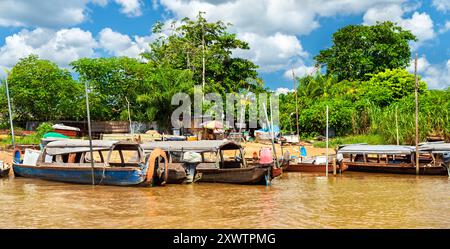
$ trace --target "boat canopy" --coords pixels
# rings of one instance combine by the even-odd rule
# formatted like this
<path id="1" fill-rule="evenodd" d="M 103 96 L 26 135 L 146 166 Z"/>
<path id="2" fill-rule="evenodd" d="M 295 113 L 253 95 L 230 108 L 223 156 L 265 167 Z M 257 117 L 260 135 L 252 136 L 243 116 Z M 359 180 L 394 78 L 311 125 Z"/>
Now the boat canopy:
<path id="1" fill-rule="evenodd" d="M 434 143 L 425 143 L 420 146 L 419 151 L 429 151 L 433 153 L 440 152 L 450 152 L 450 143 L 443 143 L 438 142 Z"/>
<path id="2" fill-rule="evenodd" d="M 223 150 L 240 149 L 241 147 L 240 145 L 232 141 L 224 140 L 201 140 L 199 141 L 166 141 L 150 142 L 142 144 L 141 147 L 146 153 L 153 150 L 157 148 L 167 151 L 187 151 L 200 152 L 198 153 L 205 152 L 210 152 L 214 151 Z"/>
<path id="3" fill-rule="evenodd" d="M 88 152 L 90 149 L 89 140 L 73 139 L 66 139 L 49 142 L 46 146 L 46 153 L 50 155 L 56 155 L 72 153 Z M 92 140 L 93 151 L 100 151 L 112 149 L 111 148 L 116 145 L 124 143 L 123 142 L 108 140 Z M 134 147 L 137 147 L 139 144 L 135 143 Z M 126 145 L 131 144 L 128 142 L 123 144 Z"/>
<path id="4" fill-rule="evenodd" d="M 337 153 L 340 154 L 390 154 L 388 155 L 397 154 L 411 154 L 416 151 L 414 146 L 389 145 L 372 145 L 356 144 L 354 145 L 350 145 L 340 148 Z"/>

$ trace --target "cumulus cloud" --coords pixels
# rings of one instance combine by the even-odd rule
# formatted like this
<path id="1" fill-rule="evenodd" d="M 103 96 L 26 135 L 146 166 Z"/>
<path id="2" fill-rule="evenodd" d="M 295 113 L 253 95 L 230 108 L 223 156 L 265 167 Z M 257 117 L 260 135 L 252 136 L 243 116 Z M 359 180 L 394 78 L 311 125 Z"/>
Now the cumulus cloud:
<path id="1" fill-rule="evenodd" d="M 89 4 L 93 4 L 101 6 L 105 6 L 113 0 L 102 0 L 47 0 L 43 1 L 39 0 L 0 0 L 0 26 L 13 27 L 34 27 L 57 28 L 68 27 L 79 24 L 85 21 L 89 18 Z M 141 0 L 114 0 L 117 4 L 121 6 L 121 12 L 129 16 L 141 16 L 141 9 L 143 4 Z"/>
<path id="2" fill-rule="evenodd" d="M 94 49 L 97 45 L 97 43 L 90 32 L 79 29 L 80 28 L 63 29 L 56 31 L 42 28 L 38 28 L 31 31 L 26 29 L 5 38 L 5 44 L 0 49 L 0 60 L 2 66 L 9 67 L 13 66 L 18 60 L 31 54 L 36 54 L 42 58 L 51 60 L 61 66 L 66 67 L 72 61 L 84 57 L 90 57 L 94 56 Z"/>
<path id="3" fill-rule="evenodd" d="M 297 66 L 285 71 L 283 75 L 283 77 L 287 79 L 291 79 L 293 78 L 292 71 L 293 70 L 296 77 L 303 77 L 305 76 L 314 74 L 317 70 L 318 69 L 313 66 L 307 66 L 302 63 L 299 63 L 301 64 Z"/>
<path id="4" fill-rule="evenodd" d="M 0 49 L 0 66 L 8 68 L 13 66 L 22 58 L 26 57 L 31 54 L 35 54 L 44 59 L 48 59 L 63 67 L 69 67 L 70 62 L 82 58 L 91 58 L 96 57 L 103 52 L 115 56 L 126 56 L 136 58 L 140 58 L 140 54 L 148 49 L 148 44 L 154 40 L 154 36 L 130 36 L 116 32 L 109 28 L 106 28 L 100 31 L 96 40 L 90 32 L 77 28 L 63 29 L 57 30 L 42 28 L 38 28 L 33 30 L 24 29 L 15 34 L 6 37 L 4 45 Z"/>
<path id="5" fill-rule="evenodd" d="M 433 39 L 436 37 L 436 33 L 434 30 L 434 26 L 433 21 L 429 15 L 425 13 L 414 12 L 410 18 L 404 18 L 403 16 L 409 11 L 408 7 L 403 7 L 397 4 L 390 4 L 388 5 L 382 5 L 373 7 L 368 9 L 365 13 L 363 17 L 364 23 L 366 25 L 372 25 L 379 21 L 391 21 L 397 24 L 403 28 L 411 31 L 418 38 L 418 42 L 417 47 L 425 41 Z"/>
<path id="6" fill-rule="evenodd" d="M 417 72 L 428 85 L 429 88 L 434 89 L 444 89 L 450 86 L 450 59 L 444 63 L 439 65 L 439 64 L 435 65 L 428 62 L 427 58 L 422 56 L 423 57 L 418 58 L 417 68 Z M 414 61 L 411 61 L 410 65 L 407 69 L 409 72 L 414 73 Z"/>
<path id="7" fill-rule="evenodd" d="M 287 35 L 279 33 L 272 35 L 264 36 L 253 33 L 244 33 L 238 35 L 239 38 L 249 43 L 251 50 L 238 50 L 234 52 L 234 56 L 237 56 L 250 59 L 257 64 L 261 66 L 260 71 L 265 72 L 270 72 L 279 70 L 285 68 L 289 63 L 292 57 L 298 56 L 299 57 L 305 57 L 309 54 L 303 50 L 300 42 L 295 35 Z"/>
<path id="8" fill-rule="evenodd" d="M 237 33 L 239 38 L 249 43 L 251 51 L 235 51 L 234 55 L 242 56 L 251 60 L 259 65 L 262 72 L 271 72 L 285 69 L 294 65 L 302 65 L 309 55 L 302 47 L 298 37 L 308 34 L 320 26 L 318 18 L 337 15 L 362 14 L 368 9 L 379 4 L 401 4 L 405 0 L 373 0 L 369 1 L 351 0 L 287 0 L 283 1 L 273 0 L 190 0 L 160 0 L 159 5 L 178 19 L 185 17 L 195 18 L 199 11 L 206 12 L 205 17 L 210 21 L 222 20 L 233 24 L 230 31 Z"/>
<path id="9" fill-rule="evenodd" d="M 137 16 L 141 16 L 142 14 L 141 8 L 143 4 L 143 2 L 139 0 L 115 0 L 116 3 L 122 6 L 121 12 L 129 16 L 133 16 L 131 17 Z"/>
<path id="10" fill-rule="evenodd" d="M 437 10 L 444 12 L 446 12 L 450 10 L 450 1 L 448 0 L 433 0 L 432 3 L 433 6 L 436 7 Z"/>
<path id="11" fill-rule="evenodd" d="M 126 56 L 131 57 L 138 58 L 141 53 L 148 49 L 148 44 L 153 40 L 154 40 L 152 36 L 143 36 L 145 37 L 136 36 L 135 35 L 133 39 L 126 35 L 116 32 L 109 28 L 104 28 L 99 34 L 99 45 L 104 49 L 110 54 L 116 56 Z"/>
<path id="12" fill-rule="evenodd" d="M 291 92 L 294 92 L 294 90 L 292 89 L 281 87 L 279 89 L 278 87 L 275 91 L 275 94 L 279 95 L 282 94 L 287 94 Z"/>
<path id="13" fill-rule="evenodd" d="M 446 21 L 446 23 L 439 29 L 439 33 L 444 33 L 450 30 L 450 21 Z"/>

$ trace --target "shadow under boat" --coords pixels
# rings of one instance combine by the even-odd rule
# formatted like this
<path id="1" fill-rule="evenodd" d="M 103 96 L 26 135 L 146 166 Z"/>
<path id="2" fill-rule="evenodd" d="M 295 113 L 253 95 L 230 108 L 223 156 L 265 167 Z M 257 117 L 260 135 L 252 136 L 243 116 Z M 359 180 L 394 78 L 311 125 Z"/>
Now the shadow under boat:
<path id="1" fill-rule="evenodd" d="M 64 139 L 66 140 L 46 141 L 42 151 L 31 150 L 27 149 L 22 160 L 20 151 L 15 151 L 14 156 L 13 170 L 15 175 L 21 177 L 28 177 L 54 181 L 83 184 L 92 184 L 92 173 L 91 160 L 94 160 L 94 184 L 126 186 L 133 186 L 137 185 L 148 186 L 164 185 L 167 180 L 168 172 L 165 155 L 161 150 L 157 150 L 153 153 L 145 156 L 139 144 L 134 142 L 118 141 L 94 140 L 92 142 L 94 155 L 91 159 L 90 152 L 89 141 L 76 139 Z"/>
<path id="2" fill-rule="evenodd" d="M 178 183 L 182 182 L 189 183 L 198 181 L 199 182 L 236 183 L 237 184 L 269 184 L 271 180 L 281 174 L 281 168 L 277 168 L 272 164 L 249 164 L 244 157 L 243 149 L 241 145 L 232 141 L 224 140 L 202 140 L 200 141 L 166 141 L 145 143 L 141 145 L 145 153 L 151 153 L 155 148 L 160 148 L 166 152 L 169 162 L 169 172 L 168 183 Z"/>

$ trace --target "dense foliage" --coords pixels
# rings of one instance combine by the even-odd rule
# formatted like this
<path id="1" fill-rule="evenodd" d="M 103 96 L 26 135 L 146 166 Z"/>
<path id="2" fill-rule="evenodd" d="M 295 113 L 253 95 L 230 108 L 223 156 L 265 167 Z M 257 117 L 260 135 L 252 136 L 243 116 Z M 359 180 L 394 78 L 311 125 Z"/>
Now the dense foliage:
<path id="1" fill-rule="evenodd" d="M 409 63 L 410 59 L 410 51 L 409 42 L 416 40 L 415 36 L 409 31 L 403 29 L 395 25 L 391 22 L 383 22 L 372 26 L 358 25 L 349 25 L 339 30 L 333 34 L 333 44 L 331 48 L 321 51 L 315 58 L 318 63 L 326 65 L 327 69 L 327 74 L 332 74 L 337 76 L 339 80 L 367 80 L 370 76 L 367 74 L 383 72 L 386 69 L 405 68 Z"/>

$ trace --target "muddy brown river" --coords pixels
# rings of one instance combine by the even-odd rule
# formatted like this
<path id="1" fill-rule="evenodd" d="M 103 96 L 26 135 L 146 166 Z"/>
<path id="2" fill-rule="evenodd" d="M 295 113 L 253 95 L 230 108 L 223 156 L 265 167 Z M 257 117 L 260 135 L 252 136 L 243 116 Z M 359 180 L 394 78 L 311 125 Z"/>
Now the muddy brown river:
<path id="1" fill-rule="evenodd" d="M 152 188 L 132 187 L 91 186 L 60 183 L 27 178 L 0 179 L 0 228 L 7 228 L 450 228 L 450 179 L 445 176 L 423 176 L 372 174 L 346 172 L 340 176 L 329 177 L 296 173 L 286 173 L 273 181 L 272 186 L 248 186 L 225 184 L 198 183 L 189 185 L 170 185 Z"/>

